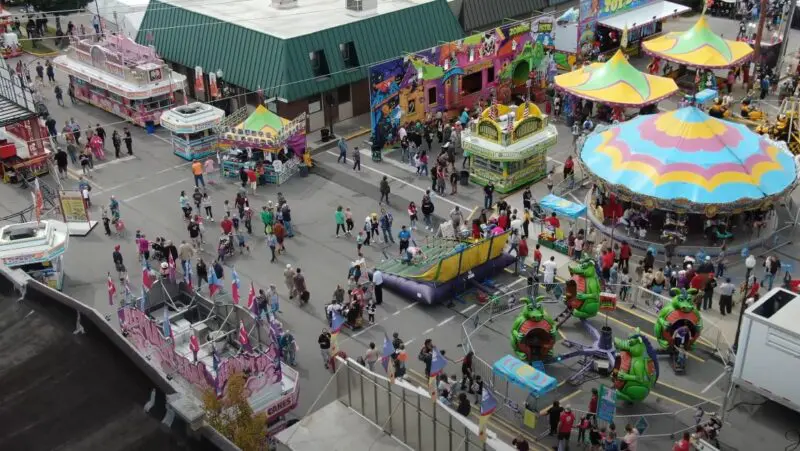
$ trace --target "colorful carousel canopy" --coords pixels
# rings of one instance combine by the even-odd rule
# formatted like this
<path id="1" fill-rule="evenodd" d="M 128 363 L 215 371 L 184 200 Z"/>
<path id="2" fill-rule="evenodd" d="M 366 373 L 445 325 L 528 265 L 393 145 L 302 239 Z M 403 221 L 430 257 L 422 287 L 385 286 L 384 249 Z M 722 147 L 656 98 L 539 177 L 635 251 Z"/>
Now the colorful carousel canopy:
<path id="1" fill-rule="evenodd" d="M 678 87 L 673 79 L 642 73 L 631 65 L 620 50 L 607 63 L 595 63 L 565 74 L 554 77 L 556 86 L 572 95 L 582 98 L 620 106 L 638 107 L 656 103 L 677 91 Z"/>
<path id="2" fill-rule="evenodd" d="M 713 118 L 693 106 L 656 115 L 643 115 L 624 123 L 601 129 L 588 136 L 581 149 L 581 159 L 597 182 L 622 198 L 652 208 L 700 213 L 712 216 L 718 212 L 737 212 L 763 207 L 794 187 L 797 179 L 796 163 L 784 144 L 771 141 L 753 132 L 745 126 Z"/>
<path id="3" fill-rule="evenodd" d="M 643 42 L 643 48 L 648 54 L 680 64 L 699 68 L 720 69 L 737 66 L 752 55 L 753 50 L 747 43 L 736 41 L 727 40 L 714 33 L 709 27 L 705 16 L 701 16 L 697 23 L 690 29 L 684 32 L 672 32 L 658 38 Z"/>

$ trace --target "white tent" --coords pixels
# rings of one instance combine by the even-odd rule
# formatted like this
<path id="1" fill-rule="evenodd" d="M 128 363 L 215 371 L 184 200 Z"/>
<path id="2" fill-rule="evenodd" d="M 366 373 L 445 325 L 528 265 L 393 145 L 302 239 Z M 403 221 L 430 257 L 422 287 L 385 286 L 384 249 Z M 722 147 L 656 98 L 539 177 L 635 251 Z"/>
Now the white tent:
<path id="1" fill-rule="evenodd" d="M 95 0 L 105 27 L 116 32 L 123 34 L 135 40 L 150 0 Z M 87 8 L 89 12 L 94 9 L 91 4 Z"/>

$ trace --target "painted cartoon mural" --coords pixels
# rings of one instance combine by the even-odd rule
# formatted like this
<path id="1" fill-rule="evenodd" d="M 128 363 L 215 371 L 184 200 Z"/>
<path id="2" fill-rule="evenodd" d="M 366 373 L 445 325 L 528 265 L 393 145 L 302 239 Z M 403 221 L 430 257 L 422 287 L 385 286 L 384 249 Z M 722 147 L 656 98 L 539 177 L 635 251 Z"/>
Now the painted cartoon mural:
<path id="1" fill-rule="evenodd" d="M 375 144 L 381 147 L 392 144 L 396 139 L 396 132 L 401 124 L 421 122 L 425 123 L 440 115 L 447 119 L 458 116 L 462 111 L 479 112 L 488 105 L 494 95 L 501 104 L 510 102 L 514 94 L 525 95 L 527 81 L 531 79 L 536 88 L 543 86 L 545 81 L 556 74 L 551 55 L 554 41 L 554 17 L 547 15 L 524 22 L 503 26 L 462 39 L 374 66 L 370 69 L 372 127 Z"/>
<path id="2" fill-rule="evenodd" d="M 222 358 L 215 375 L 202 361 L 194 362 L 190 359 L 176 352 L 172 339 L 165 337 L 161 326 L 138 309 L 125 307 L 117 311 L 121 329 L 140 353 L 148 358 L 155 367 L 160 367 L 165 374 L 179 376 L 201 391 L 211 388 L 215 390 L 220 396 L 224 395 L 228 380 L 232 374 L 241 373 L 248 377 L 245 383 L 245 392 L 248 398 L 271 386 L 280 388 L 283 375 L 281 369 L 277 346 L 270 346 L 266 353 L 241 353 L 231 358 Z M 293 393 L 280 397 L 267 407 L 269 417 L 282 414 L 296 406 L 299 392 L 293 389 Z"/>

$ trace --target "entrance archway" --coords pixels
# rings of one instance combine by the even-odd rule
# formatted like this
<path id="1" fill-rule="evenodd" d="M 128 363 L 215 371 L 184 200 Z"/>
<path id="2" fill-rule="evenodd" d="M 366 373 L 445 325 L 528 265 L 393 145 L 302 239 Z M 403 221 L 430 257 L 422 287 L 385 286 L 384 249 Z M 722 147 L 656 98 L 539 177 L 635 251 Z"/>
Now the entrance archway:
<path id="1" fill-rule="evenodd" d="M 514 85 L 517 86 L 524 84 L 528 80 L 530 71 L 530 66 L 528 61 L 519 61 L 514 68 L 512 75 L 512 80 Z"/>

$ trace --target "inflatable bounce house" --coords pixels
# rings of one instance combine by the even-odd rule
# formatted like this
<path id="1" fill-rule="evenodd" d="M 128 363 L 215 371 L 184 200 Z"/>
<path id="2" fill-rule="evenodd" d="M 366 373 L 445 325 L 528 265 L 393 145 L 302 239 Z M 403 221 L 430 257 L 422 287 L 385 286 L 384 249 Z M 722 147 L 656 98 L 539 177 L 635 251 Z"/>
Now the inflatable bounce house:
<path id="1" fill-rule="evenodd" d="M 509 234 L 503 233 L 473 242 L 460 242 L 449 239 L 432 239 L 423 246 L 418 246 L 414 242 L 401 258 L 389 259 L 377 265 L 376 269 L 382 272 L 385 287 L 411 300 L 433 304 L 446 300 L 476 285 L 478 281 L 483 280 L 514 263 L 515 258 L 504 251 Z"/>

